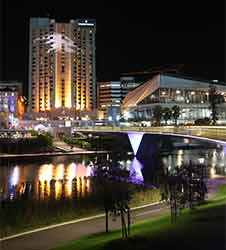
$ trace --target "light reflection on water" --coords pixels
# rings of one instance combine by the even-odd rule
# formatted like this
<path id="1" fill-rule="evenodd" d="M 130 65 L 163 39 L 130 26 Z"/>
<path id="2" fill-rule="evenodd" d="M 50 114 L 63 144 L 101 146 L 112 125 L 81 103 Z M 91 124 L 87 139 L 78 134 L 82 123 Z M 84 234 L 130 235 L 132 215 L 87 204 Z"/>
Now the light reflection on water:
<path id="1" fill-rule="evenodd" d="M 69 198 L 75 196 L 79 198 L 87 195 L 90 191 L 92 187 L 90 178 L 94 159 L 90 159 L 89 156 L 83 156 L 83 158 L 75 156 L 73 157 L 61 157 L 49 158 L 41 164 L 39 160 L 35 160 L 31 163 L 11 162 L 1 166 L 0 169 L 0 200 L 8 198 L 12 199 L 22 195 L 27 195 L 31 198 L 39 199 L 41 200 L 50 198 L 55 199 Z M 164 155 L 161 157 L 162 163 L 172 169 L 176 166 L 180 166 L 184 163 L 186 164 L 191 161 L 194 163 L 208 165 L 211 174 L 222 173 L 226 173 L 226 164 L 225 149 L 191 150 L 180 150 L 173 151 L 173 153 Z M 141 159 L 131 157 L 125 154 L 121 159 L 117 157 L 117 163 L 129 169 L 131 178 L 136 183 L 140 183 L 146 180 L 145 171 L 149 168 L 154 168 L 156 163 L 151 160 L 146 162 Z M 106 155 L 106 159 L 109 158 L 112 160 L 112 156 Z"/>
<path id="2" fill-rule="evenodd" d="M 74 191 L 80 196 L 84 196 L 90 189 L 90 182 L 89 178 L 91 174 L 91 165 L 87 164 L 83 161 L 79 162 L 59 163 L 47 163 L 38 165 L 38 161 L 33 164 L 29 164 L 23 163 L 13 166 L 13 164 L 9 166 L 1 166 L 0 177 L 0 199 L 8 198 L 12 199 L 18 196 L 25 195 L 28 191 L 30 197 L 38 199 L 43 199 L 50 198 L 59 199 L 63 197 L 67 198 L 72 196 Z"/>
<path id="3" fill-rule="evenodd" d="M 92 167 L 84 165 L 84 162 L 75 164 L 76 163 L 72 162 L 67 165 L 62 163 L 54 165 L 52 164 L 44 164 L 40 166 L 38 178 L 39 191 L 37 193 L 41 199 L 45 198 L 50 197 L 57 199 L 62 198 L 62 194 L 66 198 L 72 196 L 73 191 L 77 190 L 78 194 L 82 197 L 87 191 L 88 193 L 90 188 L 90 184 L 89 177 L 91 172 L 90 169 Z"/>

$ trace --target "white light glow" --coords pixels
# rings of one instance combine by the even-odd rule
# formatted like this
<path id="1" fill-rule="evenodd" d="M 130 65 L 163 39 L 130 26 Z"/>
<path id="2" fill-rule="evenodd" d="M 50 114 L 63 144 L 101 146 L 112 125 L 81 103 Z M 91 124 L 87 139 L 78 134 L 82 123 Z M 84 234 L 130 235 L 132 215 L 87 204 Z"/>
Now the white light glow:
<path id="1" fill-rule="evenodd" d="M 17 185 L 19 180 L 19 169 L 16 165 L 16 167 L 14 167 L 13 172 L 10 179 L 10 184 L 13 186 Z"/>
<path id="2" fill-rule="evenodd" d="M 144 180 L 143 175 L 141 169 L 142 171 L 143 166 L 139 160 L 135 157 L 132 162 L 130 168 L 130 176 L 134 181 L 135 182 L 143 182 Z"/>
<path id="3" fill-rule="evenodd" d="M 47 37 L 45 36 L 44 36 L 40 38 L 35 39 L 35 42 L 40 41 L 38 40 L 44 41 L 45 44 L 49 46 L 48 53 L 52 52 L 50 51 L 54 51 L 61 52 L 62 50 L 62 45 L 64 45 L 65 52 L 70 53 L 71 53 L 78 47 L 76 46 L 75 46 L 73 41 L 68 37 L 64 35 L 64 39 L 62 36 L 62 34 L 54 32 L 54 33 L 50 35 L 50 33 Z"/>
<path id="4" fill-rule="evenodd" d="M 214 177 L 216 172 L 214 167 L 213 166 L 210 170 L 211 177 Z"/>
<path id="5" fill-rule="evenodd" d="M 199 158 L 198 160 L 200 164 L 203 164 L 205 160 L 204 158 Z"/>
<path id="6" fill-rule="evenodd" d="M 94 26 L 94 24 L 92 23 L 78 23 L 80 27 L 81 26 Z"/>
<path id="7" fill-rule="evenodd" d="M 128 133 L 129 140 L 133 150 L 134 154 L 135 155 L 136 155 L 138 150 L 143 137 L 143 134 L 145 133 L 136 133 L 130 132 L 132 133 Z"/>

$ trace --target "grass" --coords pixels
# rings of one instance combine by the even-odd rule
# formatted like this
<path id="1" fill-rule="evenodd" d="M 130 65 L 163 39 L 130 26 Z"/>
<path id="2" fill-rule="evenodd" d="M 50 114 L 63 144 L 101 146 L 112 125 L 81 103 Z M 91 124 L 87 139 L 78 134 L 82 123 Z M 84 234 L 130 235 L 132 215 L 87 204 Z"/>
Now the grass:
<path id="1" fill-rule="evenodd" d="M 169 215 L 165 215 L 157 218 L 150 219 L 132 226 L 131 234 L 132 234 L 130 238 L 126 240 L 121 240 L 121 234 L 120 230 L 116 230 L 109 234 L 103 233 L 92 235 L 88 237 L 84 237 L 78 240 L 72 241 L 53 250 L 108 250 L 125 249 L 129 250 L 164 249 L 175 249 L 173 250 L 182 249 L 206 249 L 204 250 L 213 249 L 221 250 L 225 249 L 225 221 L 226 189 L 226 184 L 220 187 L 218 192 L 214 199 L 203 205 L 198 207 L 193 210 L 184 210 L 178 220 L 176 224 L 171 224 Z"/>
<path id="2" fill-rule="evenodd" d="M 20 200 L 12 202 L 9 202 L 3 206 L 0 206 L 0 238 L 3 237 L 19 233 L 28 231 L 34 229 L 76 219 L 87 217 L 103 213 L 103 209 L 94 202 L 93 197 L 91 200 L 87 199 L 75 201 L 67 199 L 60 201 L 53 201 L 49 200 L 40 202 L 41 201 Z M 137 190 L 134 195 L 131 201 L 131 207 L 135 207 L 138 206 L 152 203 L 160 200 L 160 193 L 158 189 L 145 189 L 143 190 Z"/>

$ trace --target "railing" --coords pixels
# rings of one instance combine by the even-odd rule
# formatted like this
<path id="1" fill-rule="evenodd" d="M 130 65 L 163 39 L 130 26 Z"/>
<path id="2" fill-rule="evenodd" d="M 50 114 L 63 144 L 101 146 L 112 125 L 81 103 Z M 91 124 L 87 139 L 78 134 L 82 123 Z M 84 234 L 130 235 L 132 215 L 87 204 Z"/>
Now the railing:
<path id="1" fill-rule="evenodd" d="M 77 131 L 90 131 L 115 132 L 119 132 L 136 131 L 154 133 L 160 133 L 164 134 L 165 133 L 169 133 L 181 135 L 186 135 L 207 138 L 217 140 L 221 140 L 226 142 L 226 127 L 209 126 L 205 126 L 199 127 L 201 126 L 183 127 L 173 127 L 169 126 L 165 127 L 120 127 L 100 126 L 96 126 L 94 127 L 90 127 L 76 128 Z"/>

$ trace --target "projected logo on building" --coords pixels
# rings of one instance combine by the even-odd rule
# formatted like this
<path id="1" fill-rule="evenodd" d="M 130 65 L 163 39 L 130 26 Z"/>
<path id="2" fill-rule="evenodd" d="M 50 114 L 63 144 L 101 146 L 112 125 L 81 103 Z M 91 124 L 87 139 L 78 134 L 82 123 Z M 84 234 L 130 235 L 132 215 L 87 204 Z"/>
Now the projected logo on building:
<path id="1" fill-rule="evenodd" d="M 64 51 L 67 53 L 72 53 L 77 47 L 71 39 L 65 35 L 60 34 L 55 32 L 55 33 L 50 35 L 44 36 L 40 38 L 35 39 L 35 42 L 42 41 L 47 47 L 48 45 L 48 53 L 52 52 L 53 51 L 60 52 L 64 47 Z"/>

